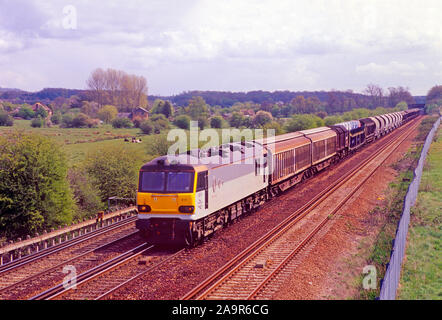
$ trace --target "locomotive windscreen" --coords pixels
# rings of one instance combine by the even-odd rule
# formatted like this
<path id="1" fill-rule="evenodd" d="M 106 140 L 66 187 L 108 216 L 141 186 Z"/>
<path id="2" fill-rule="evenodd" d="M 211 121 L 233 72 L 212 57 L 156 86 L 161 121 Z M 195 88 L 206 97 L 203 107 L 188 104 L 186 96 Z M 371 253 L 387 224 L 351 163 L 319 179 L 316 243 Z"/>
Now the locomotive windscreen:
<path id="1" fill-rule="evenodd" d="M 156 171 L 152 172 L 145 172 L 141 172 L 140 182 L 140 186 L 139 191 L 144 192 L 164 192 L 187 193 L 193 191 L 194 172 L 178 172 L 174 171 L 164 172 L 160 172 Z"/>

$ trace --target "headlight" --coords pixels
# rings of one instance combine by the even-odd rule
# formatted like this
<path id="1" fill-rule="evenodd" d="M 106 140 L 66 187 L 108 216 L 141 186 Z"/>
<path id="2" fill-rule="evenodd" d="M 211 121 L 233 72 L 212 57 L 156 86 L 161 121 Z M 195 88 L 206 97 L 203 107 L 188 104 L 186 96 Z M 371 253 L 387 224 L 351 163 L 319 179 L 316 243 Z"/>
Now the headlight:
<path id="1" fill-rule="evenodd" d="M 149 212 L 151 211 L 151 207 L 148 205 L 138 205 L 138 211 L 141 212 Z"/>
<path id="2" fill-rule="evenodd" d="M 179 208 L 179 212 L 184 213 L 193 213 L 194 211 L 194 206 L 180 206 Z"/>

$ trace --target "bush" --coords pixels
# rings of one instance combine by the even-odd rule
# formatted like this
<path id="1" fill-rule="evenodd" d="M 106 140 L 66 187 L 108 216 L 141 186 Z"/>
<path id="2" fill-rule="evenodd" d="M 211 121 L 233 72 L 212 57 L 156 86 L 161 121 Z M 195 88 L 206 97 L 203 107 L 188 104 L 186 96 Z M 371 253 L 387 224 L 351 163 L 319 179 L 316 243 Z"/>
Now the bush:
<path id="1" fill-rule="evenodd" d="M 13 126 L 13 118 L 6 113 L 7 112 L 1 111 L 0 112 L 0 126 Z"/>
<path id="2" fill-rule="evenodd" d="M 210 122 L 210 126 L 213 128 L 222 128 L 224 124 L 224 119 L 220 116 L 215 116 L 211 118 Z"/>
<path id="3" fill-rule="evenodd" d="M 36 118 L 37 117 L 40 117 L 44 119 L 48 116 L 48 112 L 44 109 L 43 108 L 39 108 L 35 113 Z"/>
<path id="4" fill-rule="evenodd" d="M 187 130 L 190 128 L 190 123 L 191 119 L 189 116 L 185 115 L 181 115 L 175 118 L 174 125 L 182 129 Z"/>
<path id="5" fill-rule="evenodd" d="M 61 124 L 62 120 L 62 116 L 60 112 L 56 112 L 56 114 L 55 112 L 51 118 L 51 122 L 54 124 Z"/>
<path id="6" fill-rule="evenodd" d="M 168 141 L 167 139 L 167 135 L 163 134 L 156 136 L 154 141 L 153 141 L 147 145 L 147 152 L 149 155 L 156 156 L 162 156 L 167 154 L 170 146 L 171 146 L 175 143 L 172 141 Z"/>
<path id="7" fill-rule="evenodd" d="M 106 123 L 111 123 L 116 117 L 118 113 L 118 111 L 116 107 L 111 105 L 105 105 L 98 111 L 97 115 L 99 119 Z"/>
<path id="8" fill-rule="evenodd" d="M 85 172 L 84 168 L 71 168 L 68 173 L 68 178 L 74 198 L 74 200 L 80 212 L 76 212 L 74 218 L 79 219 L 86 217 L 90 217 L 91 215 L 104 208 L 104 204 L 99 197 L 98 192 L 92 185 L 89 178 Z"/>
<path id="9" fill-rule="evenodd" d="M 27 120 L 31 119 L 35 117 L 35 113 L 30 107 L 26 106 L 22 106 L 19 110 L 17 114 L 17 116 Z"/>
<path id="10" fill-rule="evenodd" d="M 166 130 L 170 128 L 170 124 L 168 120 L 160 118 L 152 122 L 154 126 L 155 133 L 159 133 L 163 130 Z"/>
<path id="11" fill-rule="evenodd" d="M 110 197 L 114 196 L 126 198 L 131 198 L 135 199 L 137 187 L 139 169 L 142 163 L 143 156 L 137 153 L 132 149 L 127 147 L 113 146 L 108 146 L 94 151 L 87 155 L 84 165 L 86 171 L 89 175 L 92 185 L 98 192 L 101 201 L 105 201 Z"/>
<path id="12" fill-rule="evenodd" d="M 340 116 L 328 116 L 324 118 L 324 122 L 326 126 L 331 126 L 344 121 L 343 120 Z"/>
<path id="13" fill-rule="evenodd" d="M 153 133 L 155 128 L 153 124 L 150 120 L 146 120 L 141 123 L 139 127 L 141 127 L 140 128 L 144 134 L 148 134 L 149 135 Z"/>
<path id="14" fill-rule="evenodd" d="M 63 115 L 62 120 L 62 127 L 69 128 L 71 128 L 73 124 L 74 115 L 72 113 L 68 113 L 68 114 Z"/>
<path id="15" fill-rule="evenodd" d="M 31 126 L 34 128 L 39 128 L 44 126 L 44 120 L 42 118 L 38 117 L 39 118 L 34 118 L 31 122 Z"/>
<path id="16" fill-rule="evenodd" d="M 292 118 L 287 122 L 286 126 L 286 130 L 289 132 L 299 131 L 323 126 L 324 125 L 324 121 L 322 119 L 315 115 L 309 114 L 299 114 L 292 116 Z"/>
<path id="17" fill-rule="evenodd" d="M 21 237 L 53 227 L 57 227 L 63 224 L 71 222 L 73 209 L 75 208 L 67 179 L 67 162 L 66 157 L 60 146 L 48 138 L 40 135 L 17 133 L 4 136 L 0 136 L 0 206 L 1 210 L 0 221 L 0 230 L 7 236 Z"/>
<path id="18" fill-rule="evenodd" d="M 115 128 L 132 128 L 133 126 L 133 124 L 130 119 L 126 118 L 117 118 L 112 121 L 112 126 Z"/>

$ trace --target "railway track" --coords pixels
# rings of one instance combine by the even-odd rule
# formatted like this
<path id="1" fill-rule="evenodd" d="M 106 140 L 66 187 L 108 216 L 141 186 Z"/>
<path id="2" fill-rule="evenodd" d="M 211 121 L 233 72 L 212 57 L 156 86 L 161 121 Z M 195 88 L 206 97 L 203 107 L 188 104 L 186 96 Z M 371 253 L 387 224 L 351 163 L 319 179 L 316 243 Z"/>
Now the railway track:
<path id="1" fill-rule="evenodd" d="M 272 293 L 276 291 L 284 280 L 296 267 L 296 257 L 317 236 L 340 209 L 372 175 L 410 134 L 418 126 L 413 121 L 404 126 L 404 131 L 397 136 L 387 138 L 386 142 L 372 155 L 363 162 L 360 167 L 354 169 L 331 185 L 302 207 L 293 213 L 281 223 L 265 235 L 243 251 L 196 287 L 181 298 L 185 300 L 196 299 L 260 299 L 271 298 Z M 306 222 L 307 217 L 310 221 Z"/>
<path id="2" fill-rule="evenodd" d="M 74 248 L 79 245 L 88 243 L 89 240 L 96 239 L 100 236 L 108 234 L 108 233 L 119 229 L 127 225 L 132 224 L 136 221 L 137 217 L 133 216 L 121 221 L 115 223 L 106 227 L 98 229 L 78 237 L 69 240 L 48 248 L 15 260 L 9 263 L 4 264 L 0 266 L 0 275 L 1 275 L 9 271 L 16 270 L 21 267 L 29 264 L 49 256 L 70 248 Z"/>
<path id="3" fill-rule="evenodd" d="M 0 279 L 0 299 L 25 299 L 34 294 L 49 287 L 55 283 L 61 282 L 66 276 L 66 266 L 73 266 L 79 272 L 81 272 L 115 257 L 120 252 L 124 250 L 128 247 L 133 247 L 145 242 L 134 225 L 127 225 L 123 230 L 119 230 L 111 235 L 107 235 L 99 241 L 96 240 L 88 245 L 77 248 L 73 250 L 59 252 L 55 257 L 51 255 L 33 263 L 29 262 L 27 266 L 5 272 Z"/>
<path id="4" fill-rule="evenodd" d="M 69 300 L 73 299 L 78 300 L 96 300 L 105 299 L 110 296 L 117 290 L 128 283 L 156 268 L 173 258 L 182 253 L 184 249 L 172 251 L 144 243 L 136 247 L 77 276 L 75 285 L 69 285 L 59 284 L 31 298 L 31 300 L 51 300 L 60 299 Z"/>

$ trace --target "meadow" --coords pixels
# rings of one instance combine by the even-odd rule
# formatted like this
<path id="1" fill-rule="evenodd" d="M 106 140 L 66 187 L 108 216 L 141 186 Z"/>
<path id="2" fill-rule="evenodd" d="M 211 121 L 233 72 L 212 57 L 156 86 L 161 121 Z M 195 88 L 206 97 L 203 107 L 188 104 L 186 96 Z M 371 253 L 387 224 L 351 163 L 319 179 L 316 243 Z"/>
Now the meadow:
<path id="1" fill-rule="evenodd" d="M 0 127 L 0 134 L 15 132 L 23 132 L 29 134 L 39 134 L 48 137 L 52 139 L 61 145 L 67 156 L 69 165 L 71 167 L 79 163 L 84 159 L 88 152 L 104 147 L 117 145 L 122 147 L 129 148 L 135 151 L 137 150 L 146 155 L 146 161 L 150 158 L 146 151 L 147 145 L 155 139 L 155 135 L 148 135 L 142 134 L 141 130 L 137 128 L 125 129 L 118 129 L 114 128 L 110 125 L 105 124 L 95 128 L 62 128 L 55 126 L 48 128 L 32 128 L 30 120 L 15 120 L 13 127 Z M 141 143 L 124 142 L 125 137 L 131 140 L 132 136 L 141 139 Z"/>

